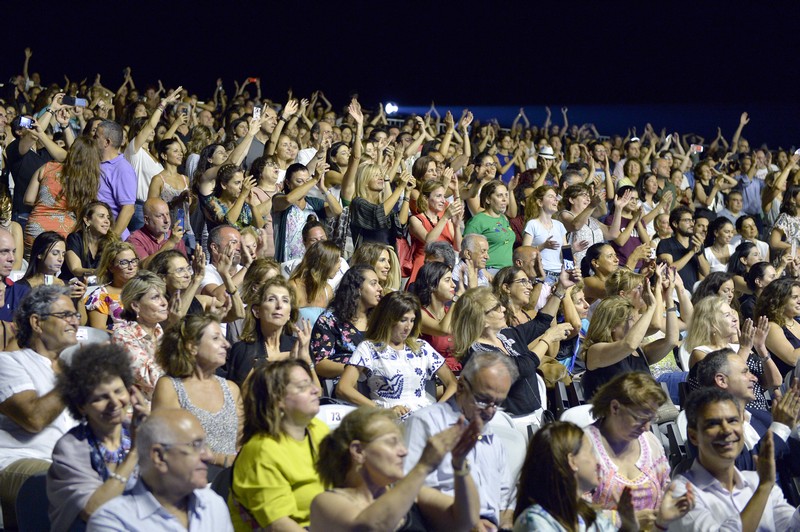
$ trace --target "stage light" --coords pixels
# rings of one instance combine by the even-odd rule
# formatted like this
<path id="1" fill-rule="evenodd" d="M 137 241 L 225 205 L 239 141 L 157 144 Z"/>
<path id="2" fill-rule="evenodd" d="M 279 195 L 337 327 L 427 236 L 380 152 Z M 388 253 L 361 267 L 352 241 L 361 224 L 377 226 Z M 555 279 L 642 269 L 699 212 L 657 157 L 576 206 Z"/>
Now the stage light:
<path id="1" fill-rule="evenodd" d="M 388 102 L 385 106 L 385 112 L 387 115 L 391 115 L 397 112 L 399 109 L 398 105 L 392 102 Z"/>

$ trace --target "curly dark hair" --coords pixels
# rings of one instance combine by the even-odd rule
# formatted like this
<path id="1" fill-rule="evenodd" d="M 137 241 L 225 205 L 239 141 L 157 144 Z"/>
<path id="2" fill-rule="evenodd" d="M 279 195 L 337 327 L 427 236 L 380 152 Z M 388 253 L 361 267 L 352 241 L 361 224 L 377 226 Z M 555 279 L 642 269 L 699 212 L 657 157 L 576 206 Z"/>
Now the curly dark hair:
<path id="1" fill-rule="evenodd" d="M 364 264 L 358 264 L 349 269 L 342 278 L 333 298 L 329 304 L 328 307 L 340 322 L 349 322 L 355 317 L 360 297 L 360 289 L 365 280 L 364 271 L 375 271 L 372 266 Z"/>
<path id="2" fill-rule="evenodd" d="M 793 287 L 800 287 L 800 281 L 793 278 L 781 278 L 773 281 L 763 289 L 761 295 L 757 298 L 753 314 L 755 316 L 766 316 L 770 321 L 782 327 L 786 325 L 790 318 L 786 317 L 782 311 L 782 308 L 791 296 Z"/>
<path id="3" fill-rule="evenodd" d="M 447 273 L 452 271 L 450 267 L 444 263 L 438 262 L 426 262 L 419 271 L 412 290 L 418 297 L 422 306 L 430 305 L 432 300 L 433 294 L 436 291 L 441 280 Z"/>
<path id="4" fill-rule="evenodd" d="M 117 377 L 121 379 L 126 388 L 130 388 L 133 384 L 134 378 L 129 356 L 125 348 L 115 344 L 92 344 L 81 347 L 72 357 L 71 363 L 62 370 L 57 379 L 56 388 L 63 398 L 69 411 L 77 420 L 84 417 L 80 410 L 88 401 L 90 396 L 96 387 Z"/>

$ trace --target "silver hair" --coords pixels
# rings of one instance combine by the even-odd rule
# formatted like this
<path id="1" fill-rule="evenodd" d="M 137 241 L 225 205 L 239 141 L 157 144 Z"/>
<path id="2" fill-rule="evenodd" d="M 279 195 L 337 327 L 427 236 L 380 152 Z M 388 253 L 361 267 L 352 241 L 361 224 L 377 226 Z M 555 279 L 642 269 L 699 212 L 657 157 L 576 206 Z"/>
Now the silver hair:
<path id="1" fill-rule="evenodd" d="M 105 137 L 109 140 L 111 144 L 115 149 L 119 149 L 122 144 L 123 136 L 123 129 L 119 124 L 111 120 L 104 120 L 98 125 L 98 129 L 101 128 L 104 130 Z"/>
<path id="2" fill-rule="evenodd" d="M 42 285 L 31 290 L 22 300 L 19 306 L 14 313 L 14 323 L 16 327 L 16 337 L 18 345 L 23 348 L 30 347 L 30 341 L 33 335 L 33 331 L 30 322 L 30 317 L 35 314 L 40 316 L 49 312 L 53 304 L 57 300 L 63 295 L 70 295 L 71 288 L 64 286 L 49 285 L 49 286 Z"/>
<path id="3" fill-rule="evenodd" d="M 460 374 L 460 378 L 465 378 L 470 382 L 472 382 L 476 374 L 483 369 L 497 365 L 501 365 L 505 367 L 513 383 L 518 379 L 519 373 L 515 364 L 511 361 L 510 357 L 498 351 L 480 351 L 473 354 L 464 365 Z"/>
<path id="4" fill-rule="evenodd" d="M 425 255 L 428 255 L 436 257 L 442 260 L 450 269 L 454 268 L 456 259 L 455 251 L 450 243 L 442 241 L 433 241 L 435 242 L 428 243 L 425 248 Z"/>
<path id="5" fill-rule="evenodd" d="M 488 242 L 485 236 L 480 234 L 474 233 L 470 233 L 472 234 L 465 235 L 462 240 L 462 250 L 467 249 L 471 251 L 476 251 L 477 242 L 480 240 Z"/>

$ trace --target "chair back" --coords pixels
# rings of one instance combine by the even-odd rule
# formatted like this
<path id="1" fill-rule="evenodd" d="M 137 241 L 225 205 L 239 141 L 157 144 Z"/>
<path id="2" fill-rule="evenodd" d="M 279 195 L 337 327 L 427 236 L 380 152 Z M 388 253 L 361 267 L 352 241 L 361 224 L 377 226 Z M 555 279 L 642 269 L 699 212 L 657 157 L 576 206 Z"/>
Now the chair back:
<path id="1" fill-rule="evenodd" d="M 46 489 L 46 472 L 30 476 L 23 484 L 17 496 L 15 505 L 16 509 L 18 528 L 19 532 L 37 532 L 50 530 L 50 524 L 48 512 L 48 499 Z"/>
<path id="2" fill-rule="evenodd" d="M 357 408 L 356 406 L 341 404 L 326 404 L 320 405 L 320 409 L 318 413 L 315 417 L 327 424 L 331 431 L 335 430 L 340 425 L 343 418 L 349 413 Z"/>
<path id="3" fill-rule="evenodd" d="M 569 408 L 560 414 L 560 420 L 571 422 L 580 427 L 585 428 L 595 422 L 595 419 L 591 412 L 592 405 L 585 404 Z"/>

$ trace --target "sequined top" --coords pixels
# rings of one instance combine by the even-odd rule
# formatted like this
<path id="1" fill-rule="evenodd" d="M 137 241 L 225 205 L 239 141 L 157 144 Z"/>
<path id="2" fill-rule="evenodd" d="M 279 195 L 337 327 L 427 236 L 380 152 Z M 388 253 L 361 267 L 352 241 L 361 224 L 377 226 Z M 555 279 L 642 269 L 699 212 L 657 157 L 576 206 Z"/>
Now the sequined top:
<path id="1" fill-rule="evenodd" d="M 230 455 L 236 454 L 236 443 L 238 432 L 238 416 L 235 401 L 226 380 L 219 376 L 215 376 L 221 387 L 224 397 L 224 402 L 221 409 L 213 413 L 199 408 L 190 401 L 181 379 L 169 377 L 175 389 L 180 406 L 197 417 L 206 433 L 206 441 L 212 452 Z"/>

